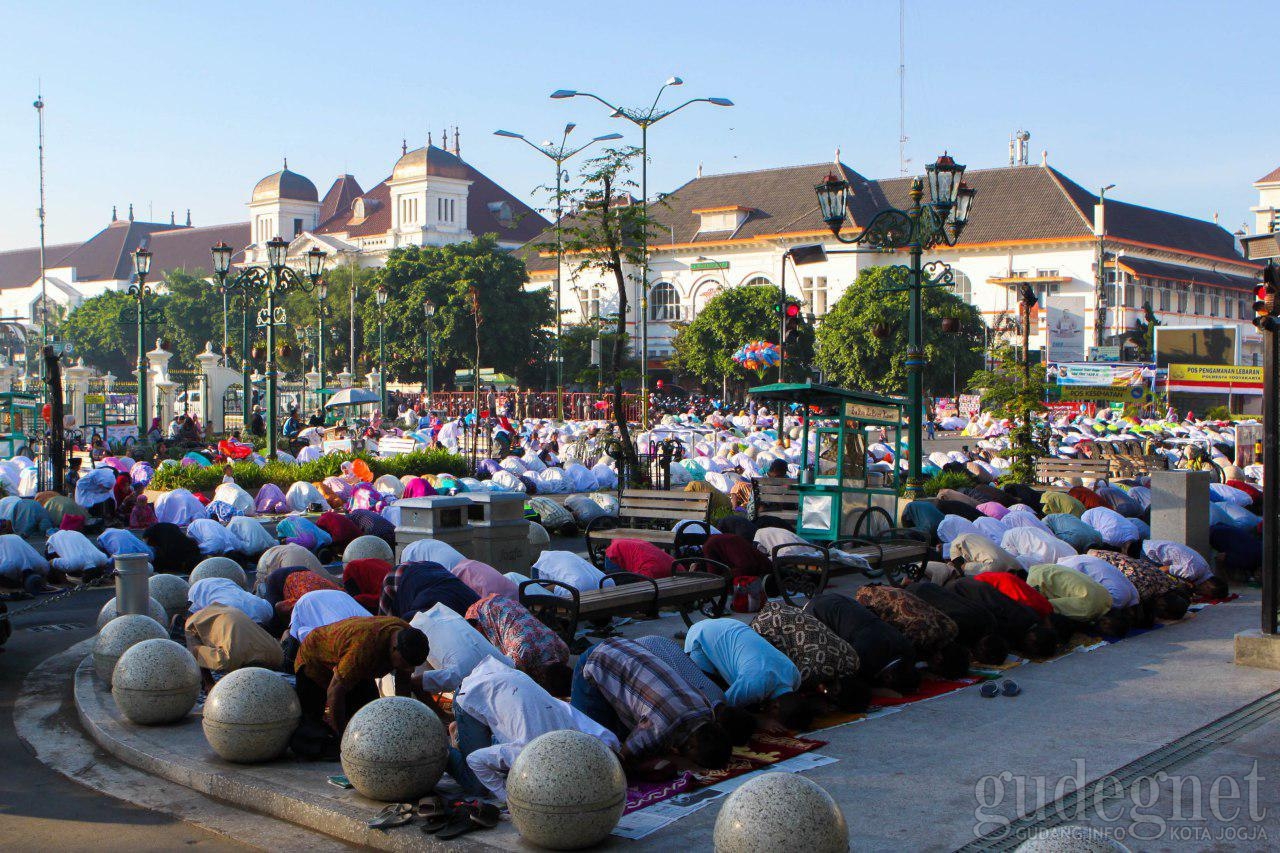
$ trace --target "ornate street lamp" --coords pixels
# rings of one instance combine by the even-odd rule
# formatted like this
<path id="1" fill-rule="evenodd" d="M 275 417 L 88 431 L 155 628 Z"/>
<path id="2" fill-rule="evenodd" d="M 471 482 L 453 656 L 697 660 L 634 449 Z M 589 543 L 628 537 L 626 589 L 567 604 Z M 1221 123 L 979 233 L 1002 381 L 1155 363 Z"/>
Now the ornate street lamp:
<path id="1" fill-rule="evenodd" d="M 908 433 L 909 450 L 906 496 L 919 497 L 923 483 L 921 472 L 922 455 L 923 377 L 924 364 L 921 299 L 922 288 L 953 285 L 954 279 L 952 268 L 942 260 L 922 264 L 923 252 L 938 245 L 954 246 L 967 223 L 976 191 L 963 182 L 965 168 L 945 153 L 926 167 L 926 179 L 913 178 L 910 191 L 911 207 L 905 210 L 889 207 L 876 212 L 862 231 L 846 236 L 841 233 L 847 217 L 849 183 L 833 173 L 815 186 L 820 215 L 838 242 L 866 247 L 853 251 L 884 252 L 906 249 L 910 255 L 910 264 L 889 267 L 890 274 L 900 283 L 881 292 L 908 292 L 910 296 L 907 357 L 908 379 L 907 395 L 910 418 Z M 928 185 L 929 201 L 923 204 L 926 180 Z"/>
<path id="2" fill-rule="evenodd" d="M 436 310 L 436 304 L 428 298 L 423 300 L 423 310 L 425 322 L 426 338 L 427 382 L 427 401 L 428 413 L 431 409 L 433 400 L 434 378 L 433 343 L 433 320 Z"/>
<path id="3" fill-rule="evenodd" d="M 321 278 L 324 269 L 327 253 L 317 247 L 314 247 L 305 254 L 307 277 L 314 282 L 317 296 L 317 319 L 318 323 L 316 355 L 316 369 L 318 376 L 317 392 L 325 387 L 324 341 L 328 291 L 327 282 Z"/>
<path id="4" fill-rule="evenodd" d="M 223 242 L 212 247 L 214 271 L 221 287 L 240 292 L 244 325 L 242 338 L 243 408 L 244 424 L 248 426 L 252 386 L 249 371 L 249 333 L 248 312 L 251 297 L 260 292 L 266 295 L 266 305 L 257 312 L 257 327 L 265 327 L 267 338 L 265 356 L 267 457 L 275 459 L 277 440 L 275 427 L 277 390 L 275 328 L 286 323 L 286 308 L 276 305 L 276 296 L 296 288 L 309 292 L 317 287 L 323 270 L 325 253 L 315 248 L 306 254 L 306 275 L 285 265 L 289 243 L 276 236 L 266 244 L 268 266 L 245 266 L 230 278 L 230 260 L 234 250 Z"/>
<path id="5" fill-rule="evenodd" d="M 557 264 L 554 297 L 554 304 L 556 319 L 556 362 L 557 420 L 564 420 L 563 396 L 564 392 L 562 338 L 562 284 L 563 248 L 562 231 L 563 209 L 563 181 L 568 179 L 568 172 L 563 169 L 564 163 L 594 143 L 621 139 L 623 134 L 613 133 L 594 137 L 583 145 L 572 149 L 566 145 L 568 136 L 576 126 L 573 122 L 565 126 L 559 146 L 553 146 L 549 140 L 539 145 L 528 140 L 524 135 L 504 130 L 494 131 L 497 136 L 519 139 L 555 163 L 556 171 L 555 200 L 555 227 Z"/>
<path id="6" fill-rule="evenodd" d="M 144 440 L 148 430 L 146 338 L 146 324 L 148 319 L 159 320 L 159 315 L 154 313 L 154 307 L 148 305 L 148 296 L 153 295 L 153 290 L 147 287 L 146 281 L 151 267 L 152 253 L 144 247 L 139 247 L 134 253 L 135 284 L 130 285 L 127 292 L 136 298 L 137 324 L 137 358 L 136 367 L 138 388 L 136 410 L 136 416 L 139 441 Z"/>
<path id="7" fill-rule="evenodd" d="M 378 412 L 384 413 L 386 409 L 386 384 L 384 338 L 384 310 L 389 298 L 389 292 L 384 283 L 379 285 L 375 293 L 376 303 L 378 307 L 378 362 L 379 384 L 379 397 Z"/>
<path id="8" fill-rule="evenodd" d="M 597 101 L 612 110 L 611 117 L 626 119 L 641 130 L 641 200 L 643 216 L 647 224 L 647 167 L 648 161 L 647 134 L 650 127 L 692 104 L 705 102 L 720 107 L 731 107 L 735 104 L 725 97 L 692 98 L 671 109 L 659 109 L 658 104 L 667 87 L 681 87 L 684 81 L 678 75 L 666 79 L 648 109 L 621 108 L 592 93 L 566 89 L 556 90 L 549 96 L 553 99 L 566 99 L 576 97 L 586 97 Z M 642 274 L 636 283 L 634 303 L 636 307 L 641 340 L 641 425 L 647 428 L 649 411 L 648 382 L 648 332 L 649 242 L 647 226 L 642 235 Z"/>

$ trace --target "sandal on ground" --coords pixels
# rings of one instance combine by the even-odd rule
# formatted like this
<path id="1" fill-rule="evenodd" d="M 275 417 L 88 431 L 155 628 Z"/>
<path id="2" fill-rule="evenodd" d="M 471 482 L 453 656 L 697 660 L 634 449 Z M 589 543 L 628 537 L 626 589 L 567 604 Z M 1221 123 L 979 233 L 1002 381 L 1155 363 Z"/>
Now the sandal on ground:
<path id="1" fill-rule="evenodd" d="M 446 841 L 479 829 L 488 829 L 496 826 L 500 818 L 500 813 L 496 806 L 476 800 L 457 803 L 454 812 L 454 817 L 445 828 L 436 833 L 436 837 Z"/>
<path id="2" fill-rule="evenodd" d="M 384 830 L 404 825 L 413 819 L 415 812 L 414 804 L 409 803 L 394 803 L 387 806 L 374 818 L 367 823 L 369 828 Z"/>
<path id="3" fill-rule="evenodd" d="M 994 682 L 985 682 L 980 689 L 980 695 L 984 698 L 994 698 L 999 694 L 1000 690 L 999 686 Z"/>
<path id="4" fill-rule="evenodd" d="M 1005 680 L 1001 686 L 1001 691 L 1004 696 L 1011 697 L 1017 696 L 1023 691 L 1016 683 L 1011 680 Z"/>

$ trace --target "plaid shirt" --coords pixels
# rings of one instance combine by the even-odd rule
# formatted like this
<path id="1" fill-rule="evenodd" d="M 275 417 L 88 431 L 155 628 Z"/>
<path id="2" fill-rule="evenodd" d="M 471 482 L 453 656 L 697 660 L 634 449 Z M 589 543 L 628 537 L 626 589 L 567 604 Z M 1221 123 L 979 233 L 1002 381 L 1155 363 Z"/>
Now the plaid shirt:
<path id="1" fill-rule="evenodd" d="M 487 639 L 512 661 L 516 668 L 537 677 L 548 665 L 556 663 L 567 664 L 570 654 L 568 646 L 555 632 L 535 617 L 522 605 L 516 601 L 496 594 L 491 594 L 482 598 L 470 607 L 464 616 L 467 620 L 476 623 Z"/>
<path id="2" fill-rule="evenodd" d="M 1141 601 L 1145 601 L 1172 590 L 1186 596 L 1190 591 L 1189 584 L 1180 578 L 1163 571 L 1155 564 L 1143 558 L 1137 558 L 1111 551 L 1099 549 L 1089 549 L 1088 555 L 1102 560 L 1112 565 L 1125 575 L 1136 587 Z"/>
<path id="3" fill-rule="evenodd" d="M 591 649 L 581 671 L 584 678 L 596 687 L 609 703 L 630 733 L 623 745 L 624 754 L 633 757 L 664 751 L 695 724 L 712 720 L 713 710 L 708 700 L 694 689 L 668 665 L 636 642 L 623 638 L 613 638 L 601 642 Z"/>

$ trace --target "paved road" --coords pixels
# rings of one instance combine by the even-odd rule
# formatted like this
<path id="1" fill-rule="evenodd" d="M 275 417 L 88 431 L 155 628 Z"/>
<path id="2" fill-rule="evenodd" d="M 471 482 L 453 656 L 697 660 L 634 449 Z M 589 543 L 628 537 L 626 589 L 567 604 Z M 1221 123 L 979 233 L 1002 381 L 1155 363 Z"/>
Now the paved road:
<path id="1" fill-rule="evenodd" d="M 92 635 L 98 610 L 113 593 L 109 588 L 82 592 L 14 619 L 14 632 L 0 656 L 0 789 L 0 846 L 7 850 L 32 851 L 55 849 L 166 851 L 189 847 L 213 851 L 243 851 L 252 850 L 165 814 L 140 808 L 81 786 L 38 762 L 16 735 L 13 722 L 13 706 L 27 673 L 47 658 Z M 31 630 L 51 625 L 74 626 L 66 630 Z M 29 605 L 32 601 L 10 602 L 11 612 Z M 97 761 L 107 762 L 109 757 L 95 749 Z"/>

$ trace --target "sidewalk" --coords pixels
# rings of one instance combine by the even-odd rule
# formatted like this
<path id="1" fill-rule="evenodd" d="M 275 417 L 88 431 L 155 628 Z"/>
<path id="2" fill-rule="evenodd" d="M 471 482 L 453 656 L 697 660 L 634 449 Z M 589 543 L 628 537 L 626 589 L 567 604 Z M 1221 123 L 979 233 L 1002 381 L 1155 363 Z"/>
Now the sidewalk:
<path id="1" fill-rule="evenodd" d="M 840 760 L 807 773 L 832 794 L 846 814 L 854 849 L 953 850 L 1054 798 L 1059 780 L 1093 781 L 1279 688 L 1276 673 L 1233 666 L 1232 635 L 1256 622 L 1258 603 L 1253 593 L 1239 600 L 1211 607 L 1182 622 L 1090 652 L 1078 652 L 1048 664 L 1026 664 L 1008 673 L 1024 688 L 1019 698 L 980 699 L 976 687 L 906 707 L 900 713 L 815 733 L 829 744 L 818 751 Z M 171 727 L 141 728 L 125 722 L 86 661 L 76 674 L 75 699 L 83 725 L 99 744 L 129 764 L 244 808 L 270 814 L 354 843 L 390 850 L 434 849 L 445 845 L 409 826 L 386 833 L 369 831 L 363 823 L 381 806 L 326 784 L 325 776 L 340 771 L 337 764 L 280 762 L 246 767 L 219 761 L 204 743 L 197 715 Z M 1264 715 L 1260 728 L 1223 741 L 1222 759 L 1242 788 L 1253 758 L 1267 781 L 1280 776 L 1274 740 L 1263 736 L 1280 728 L 1280 723 Z M 637 842 L 614 838 L 608 846 L 619 849 L 707 849 L 719 804 L 713 804 Z M 470 834 L 452 848 L 517 849 L 522 845 L 509 823 L 495 830 Z M 1280 793 L 1273 782 L 1262 785 L 1266 815 L 1260 824 L 1273 839 L 1280 838 Z M 1140 849 L 1206 849 L 1205 837 L 1181 838 L 1168 829 L 1160 839 L 1142 844 Z M 1229 823 L 1239 834 L 1230 849 L 1271 849 L 1266 840 L 1252 841 L 1243 832 L 1259 828 L 1245 816 Z M 675 617 L 629 625 L 625 633 L 672 633 L 684 627 Z M 1220 773 L 1218 757 L 1210 752 L 1185 767 Z M 1170 809 L 1168 797 L 1153 810 Z M 1212 778 L 1203 779 L 1206 798 Z"/>

